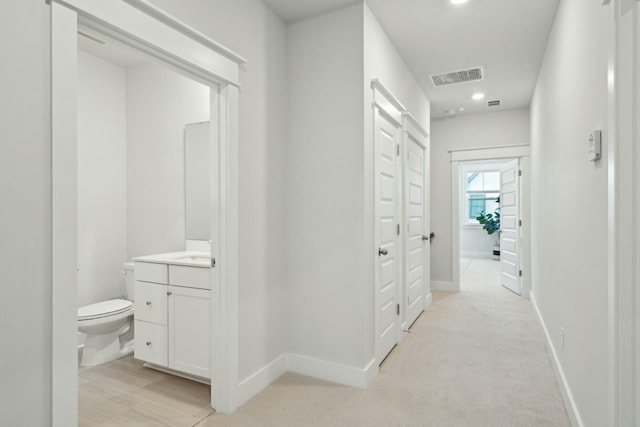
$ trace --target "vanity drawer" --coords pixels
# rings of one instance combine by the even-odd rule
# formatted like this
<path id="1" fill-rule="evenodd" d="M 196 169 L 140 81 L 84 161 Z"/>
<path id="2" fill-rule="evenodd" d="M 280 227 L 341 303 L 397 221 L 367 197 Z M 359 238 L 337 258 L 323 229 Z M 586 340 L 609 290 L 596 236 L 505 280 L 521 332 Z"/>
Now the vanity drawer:
<path id="1" fill-rule="evenodd" d="M 171 285 L 205 289 L 210 289 L 210 269 L 208 268 L 174 265 L 169 265 L 169 284 Z"/>
<path id="2" fill-rule="evenodd" d="M 159 284 L 135 281 L 135 304 L 134 319 L 155 323 L 161 325 L 167 325 L 167 296 L 168 286 Z"/>
<path id="3" fill-rule="evenodd" d="M 168 280 L 167 265 L 165 264 L 152 263 L 136 261 L 134 268 L 134 276 L 136 281 L 150 282 L 164 284 L 168 284 Z"/>
<path id="4" fill-rule="evenodd" d="M 167 327 L 163 325 L 159 325 L 137 320 L 135 322 L 135 339 L 134 354 L 135 358 L 164 367 L 168 366 Z"/>

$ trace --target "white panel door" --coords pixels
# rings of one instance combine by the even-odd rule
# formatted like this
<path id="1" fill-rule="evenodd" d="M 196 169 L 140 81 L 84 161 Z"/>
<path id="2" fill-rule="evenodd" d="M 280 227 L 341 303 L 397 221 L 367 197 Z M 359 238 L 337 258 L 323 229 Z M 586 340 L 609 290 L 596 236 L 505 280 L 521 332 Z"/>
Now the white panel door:
<path id="1" fill-rule="evenodd" d="M 429 245 L 427 238 L 428 234 L 425 215 L 426 193 L 426 173 L 425 148 L 408 134 L 406 140 L 405 187 L 405 212 L 407 224 L 407 230 L 404 284 L 407 304 L 406 309 L 405 320 L 407 327 L 411 325 L 424 309 L 427 278 Z"/>
<path id="2" fill-rule="evenodd" d="M 519 209 L 519 160 L 515 159 L 502 167 L 500 173 L 501 184 L 500 199 L 501 227 L 500 244 L 501 284 L 519 295 L 523 294 L 522 293 L 520 242 Z"/>
<path id="3" fill-rule="evenodd" d="M 399 204 L 398 200 L 399 188 L 398 176 L 399 128 L 395 121 L 378 109 L 374 120 L 375 126 L 374 142 L 375 146 L 375 220 L 376 294 L 375 298 L 376 310 L 376 359 L 379 364 L 398 342 L 398 310 L 399 275 L 398 260 Z"/>

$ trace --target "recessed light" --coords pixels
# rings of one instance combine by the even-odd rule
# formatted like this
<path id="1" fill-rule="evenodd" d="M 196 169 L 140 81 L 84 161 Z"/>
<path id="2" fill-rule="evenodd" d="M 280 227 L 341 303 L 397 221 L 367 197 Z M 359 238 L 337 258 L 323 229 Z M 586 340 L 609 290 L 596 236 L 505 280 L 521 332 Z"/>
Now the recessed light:
<path id="1" fill-rule="evenodd" d="M 459 107 L 458 110 L 459 112 L 463 112 L 465 110 L 464 107 Z"/>
<path id="2" fill-rule="evenodd" d="M 475 93 L 472 97 L 473 100 L 481 100 L 485 98 L 485 94 L 483 93 Z"/>
<path id="3" fill-rule="evenodd" d="M 458 5 L 466 3 L 469 0 L 450 0 L 451 3 L 455 5 Z"/>

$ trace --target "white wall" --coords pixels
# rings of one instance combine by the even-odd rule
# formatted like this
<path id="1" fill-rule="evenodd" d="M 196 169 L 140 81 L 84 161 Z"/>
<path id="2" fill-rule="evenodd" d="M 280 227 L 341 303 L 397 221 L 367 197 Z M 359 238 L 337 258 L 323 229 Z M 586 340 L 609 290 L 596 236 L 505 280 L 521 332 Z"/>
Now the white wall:
<path id="1" fill-rule="evenodd" d="M 579 0 L 563 0 L 560 5 L 549 41 L 531 106 L 532 144 L 532 243 L 533 295 L 557 353 L 580 416 L 586 426 L 607 426 L 608 379 L 607 370 L 607 138 L 607 65 L 611 26 L 609 9 L 600 7 L 600 2 L 586 2 Z M 603 159 L 596 163 L 588 161 L 586 149 L 588 135 L 595 129 L 603 129 Z M 560 329 L 565 326 L 565 345 L 562 349 Z M 545 210 L 535 209 L 544 204 Z"/>
<path id="2" fill-rule="evenodd" d="M 0 101 L 0 213 L 0 282 L 2 289 L 2 325 L 0 335 L 3 341 L 0 357 L 0 425 L 50 426 L 51 422 L 51 239 L 50 66 L 50 7 L 41 1 L 24 1 L 4 5 L 0 18 L 0 50 L 4 56 L 0 71 L 1 94 Z"/>
<path id="3" fill-rule="evenodd" d="M 357 368 L 364 368 L 374 358 L 374 294 L 373 290 L 374 256 L 371 252 L 373 245 L 373 123 L 371 79 L 377 78 L 397 96 L 428 131 L 429 123 L 429 102 L 366 4 L 358 3 L 326 14 L 293 23 L 288 26 L 289 51 L 290 111 L 287 197 L 287 282 L 290 289 L 290 352 Z"/>
<path id="4" fill-rule="evenodd" d="M 365 278 L 369 275 L 363 262 L 364 244 L 364 219 L 363 98 L 363 24 L 362 5 L 359 4 L 288 25 L 288 63 L 290 116 L 289 125 L 289 148 L 287 160 L 287 232 L 286 269 L 289 292 L 289 352 L 361 368 L 372 354 L 366 355 L 362 340 L 371 332 L 365 328 L 367 309 L 373 314 L 372 305 L 364 291 Z"/>
<path id="5" fill-rule="evenodd" d="M 77 88 L 78 132 L 78 305 L 81 306 L 125 295 L 124 277 L 121 273 L 122 263 L 126 259 L 127 227 L 126 142 L 126 69 L 81 51 L 78 55 L 78 83 Z"/>
<path id="6" fill-rule="evenodd" d="M 285 204 L 285 159 L 287 107 L 286 48 L 285 24 L 259 0 L 191 0 L 187 3 L 170 0 L 152 0 L 154 4 L 249 60 L 241 75 L 241 88 L 239 100 L 239 276 L 239 369 L 241 379 L 246 378 L 286 351 L 286 314 L 288 298 L 284 280 Z"/>
<path id="7" fill-rule="evenodd" d="M 451 168 L 449 151 L 458 149 L 527 144 L 530 138 L 529 109 L 514 109 L 488 113 L 463 115 L 452 119 L 434 120 L 431 125 L 431 229 L 436 235 L 431 244 L 431 281 L 452 282 L 452 265 L 451 254 L 452 248 L 451 219 L 453 214 L 451 210 Z"/>
<path id="8" fill-rule="evenodd" d="M 375 297 L 372 287 L 377 255 L 370 250 L 374 247 L 374 209 L 375 205 L 374 192 L 374 117 L 372 106 L 373 100 L 372 80 L 377 79 L 403 104 L 425 131 L 430 132 L 430 102 L 365 1 L 363 2 L 364 56 L 364 100 L 363 104 L 364 116 L 364 185 L 363 189 L 364 199 L 364 240 L 363 257 L 364 269 L 361 293 L 363 302 L 370 304 L 365 306 L 366 320 L 372 323 L 365 323 L 365 330 L 369 333 L 364 344 L 366 349 L 373 349 L 375 344 L 375 335 L 371 332 L 375 331 Z M 425 152 L 425 171 L 429 170 L 430 147 Z M 427 217 L 424 222 L 430 223 Z M 428 193 L 425 199 L 429 200 Z"/>
<path id="9" fill-rule="evenodd" d="M 184 250 L 185 246 L 185 192 L 184 161 L 184 125 L 209 120 L 209 88 L 163 67 L 153 64 L 140 64 L 128 68 L 126 75 L 127 149 L 127 258 L 144 255 Z"/>

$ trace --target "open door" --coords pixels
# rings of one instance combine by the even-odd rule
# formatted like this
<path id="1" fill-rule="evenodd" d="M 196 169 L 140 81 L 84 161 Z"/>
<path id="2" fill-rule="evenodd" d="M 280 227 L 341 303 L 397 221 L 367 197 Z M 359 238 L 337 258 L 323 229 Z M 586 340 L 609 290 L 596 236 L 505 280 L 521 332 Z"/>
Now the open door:
<path id="1" fill-rule="evenodd" d="M 520 177 L 519 159 L 514 159 L 502 167 L 500 171 L 500 182 L 501 186 L 500 193 L 501 227 L 500 246 L 501 284 L 517 294 L 522 295 L 521 247 L 519 201 Z"/>

